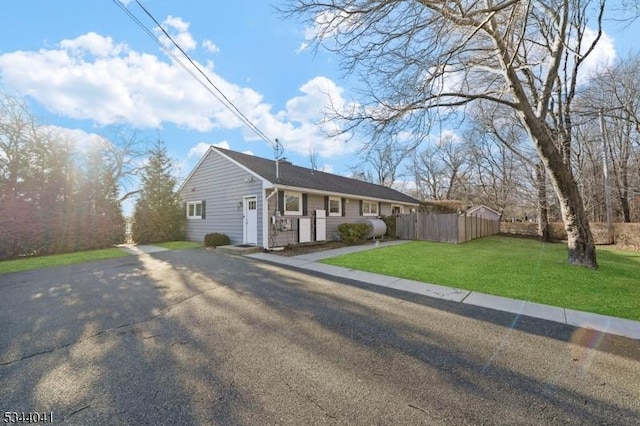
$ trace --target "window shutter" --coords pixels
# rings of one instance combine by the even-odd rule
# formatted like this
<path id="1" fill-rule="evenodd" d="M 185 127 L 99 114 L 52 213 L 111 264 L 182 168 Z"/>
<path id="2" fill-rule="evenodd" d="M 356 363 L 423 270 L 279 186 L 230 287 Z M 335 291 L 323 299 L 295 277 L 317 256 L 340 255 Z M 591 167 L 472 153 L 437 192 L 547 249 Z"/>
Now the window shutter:
<path id="1" fill-rule="evenodd" d="M 378 202 L 378 206 L 377 215 L 380 216 L 381 216 L 381 202 Z"/>
<path id="2" fill-rule="evenodd" d="M 307 199 L 308 194 L 302 194 L 302 214 L 303 216 L 307 216 L 308 214 L 308 204 L 307 206 L 308 201 Z"/>
<path id="3" fill-rule="evenodd" d="M 278 190 L 277 199 L 277 209 L 280 213 L 282 216 L 284 213 L 284 191 Z"/>
<path id="4" fill-rule="evenodd" d="M 204 219 L 206 218 L 206 200 L 202 200 L 201 203 L 202 204 L 201 213 L 202 213 L 201 218 Z"/>
<path id="5" fill-rule="evenodd" d="M 363 202 L 364 201 L 360 200 L 359 205 L 359 215 L 362 216 L 363 216 Z"/>
<path id="6" fill-rule="evenodd" d="M 342 216 L 346 216 L 346 200 L 345 198 L 341 198 L 341 214 Z"/>
<path id="7" fill-rule="evenodd" d="M 327 216 L 329 213 L 329 198 L 330 197 L 326 196 L 324 198 L 324 209 Z"/>
<path id="8" fill-rule="evenodd" d="M 189 216 L 188 215 L 187 203 L 185 202 L 183 202 L 183 206 L 184 212 L 185 217 Z"/>

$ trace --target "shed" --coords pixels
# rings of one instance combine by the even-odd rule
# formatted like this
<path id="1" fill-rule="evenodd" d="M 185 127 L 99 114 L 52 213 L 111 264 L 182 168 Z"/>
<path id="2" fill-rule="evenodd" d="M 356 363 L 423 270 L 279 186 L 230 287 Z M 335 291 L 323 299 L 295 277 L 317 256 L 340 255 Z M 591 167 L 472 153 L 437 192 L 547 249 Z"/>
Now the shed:
<path id="1" fill-rule="evenodd" d="M 469 208 L 465 213 L 466 216 L 470 216 L 477 217 L 484 219 L 499 221 L 501 217 L 501 213 L 485 205 L 477 205 Z"/>

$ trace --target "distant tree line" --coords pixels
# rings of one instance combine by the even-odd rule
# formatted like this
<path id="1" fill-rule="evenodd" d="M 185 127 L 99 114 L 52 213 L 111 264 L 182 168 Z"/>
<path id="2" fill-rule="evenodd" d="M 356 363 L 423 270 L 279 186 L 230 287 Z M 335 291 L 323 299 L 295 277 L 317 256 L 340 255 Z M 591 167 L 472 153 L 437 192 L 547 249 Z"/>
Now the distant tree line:
<path id="1" fill-rule="evenodd" d="M 635 81 L 626 71 L 619 75 L 614 84 L 594 92 L 585 108 L 581 98 L 590 79 L 588 63 L 605 33 L 604 22 L 611 20 L 632 23 L 640 16 L 640 1 L 575 0 L 559 1 L 543 0 L 490 2 L 423 0 L 419 2 L 389 2 L 385 0 L 287 0 L 278 8 L 284 16 L 301 20 L 309 26 L 312 46 L 335 53 L 347 74 L 358 76 L 355 88 L 357 99 L 347 108 L 338 103 L 328 118 L 338 123 L 336 134 L 367 136 L 364 150 L 395 159 L 383 147 L 390 144 L 392 154 L 404 145 L 419 152 L 443 122 L 452 127 L 466 123 L 470 112 L 482 117 L 483 122 L 499 120 L 496 137 L 470 148 L 471 155 L 485 157 L 485 167 L 468 166 L 465 150 L 457 141 L 442 139 L 416 156 L 417 181 L 429 192 L 452 198 L 458 185 L 498 201 L 513 192 L 510 188 L 495 188 L 501 179 L 474 179 L 475 173 L 496 170 L 509 179 L 511 164 L 501 161 L 513 153 L 534 171 L 539 214 L 543 219 L 547 187 L 552 189 L 567 233 L 568 263 L 593 268 L 598 266 L 594 240 L 589 225 L 589 206 L 584 201 L 587 191 L 580 179 L 595 174 L 579 175 L 575 168 L 582 155 L 598 155 L 596 150 L 578 152 L 586 138 L 581 138 L 579 125 L 597 121 L 597 113 L 608 118 L 601 133 L 613 136 L 613 125 L 625 122 L 632 126 L 637 122 L 637 96 L 633 97 Z M 525 156 L 514 141 L 503 138 L 503 124 L 513 120 L 526 136 Z M 617 169 L 618 189 L 607 183 L 607 218 L 611 217 L 609 193 L 616 190 L 620 202 L 624 204 L 628 194 L 624 171 Z M 622 155 L 626 162 L 627 151 L 613 152 L 618 148 L 605 141 L 602 154 Z M 489 152 L 487 142 L 499 141 L 507 150 Z M 443 173 L 443 168 L 449 172 L 446 180 L 433 177 Z M 595 109 L 587 108 L 598 103 L 595 94 L 605 101 Z M 384 173 L 385 182 L 393 181 L 393 173 Z M 616 167 L 627 168 L 627 164 L 615 163 Z M 626 216 L 626 205 L 621 205 L 622 214 Z M 604 156 L 602 164 L 609 164 Z"/>
<path id="2" fill-rule="evenodd" d="M 132 159 L 130 143 L 118 148 L 104 138 L 83 146 L 51 127 L 37 125 L 23 100 L 0 93 L 0 259 L 16 258 L 23 256 L 42 255 L 108 247 L 123 241 L 125 234 L 125 223 L 121 207 L 120 182 L 131 170 Z"/>
<path id="3" fill-rule="evenodd" d="M 550 184 L 545 169 L 529 142 L 529 136 L 512 111 L 481 101 L 467 108 L 465 122 L 456 134 L 446 131 L 438 138 L 418 144 L 409 138 L 404 144 L 392 139 L 363 151 L 360 157 L 362 161 L 352 168 L 352 175 L 378 184 L 397 187 L 424 201 L 457 200 L 464 205 L 485 204 L 503 213 L 503 218 L 507 220 L 562 221 L 559 202 Z M 571 168 L 577 180 L 589 221 L 605 222 L 606 214 L 605 191 L 610 191 L 613 219 L 617 222 L 640 222 L 640 56 L 636 55 L 622 59 L 592 75 L 580 88 L 572 112 L 572 148 L 570 152 Z M 553 104 L 548 110 L 551 117 L 560 117 L 557 105 Z M 608 166 L 608 178 L 605 185 L 604 168 L 605 160 Z"/>

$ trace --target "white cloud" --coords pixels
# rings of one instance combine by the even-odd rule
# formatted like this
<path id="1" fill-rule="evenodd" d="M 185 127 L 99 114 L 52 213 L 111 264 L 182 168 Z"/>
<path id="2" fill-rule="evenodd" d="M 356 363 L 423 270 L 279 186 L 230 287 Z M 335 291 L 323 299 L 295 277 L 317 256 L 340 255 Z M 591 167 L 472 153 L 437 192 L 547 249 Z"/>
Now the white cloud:
<path id="1" fill-rule="evenodd" d="M 614 63 L 617 57 L 613 38 L 604 32 L 594 49 L 584 62 L 581 69 L 581 78 L 578 82 L 579 84 L 587 81 L 593 74 Z M 583 40 L 583 50 L 586 50 L 596 38 L 597 34 L 593 29 L 586 28 Z"/>
<path id="2" fill-rule="evenodd" d="M 187 33 L 189 28 L 189 23 L 185 22 L 182 18 L 169 15 L 163 23 L 166 26 L 174 29 L 181 33 Z"/>
<path id="3" fill-rule="evenodd" d="M 186 52 L 193 50 L 197 47 L 197 43 L 188 31 L 190 24 L 181 19 L 182 18 L 169 15 L 162 24 L 164 29 L 179 46 Z M 166 46 L 174 51 L 174 47 L 170 40 L 167 39 L 166 35 L 159 29 L 155 29 L 155 33 Z"/>
<path id="4" fill-rule="evenodd" d="M 220 52 L 220 48 L 213 42 L 211 40 L 205 39 L 202 43 L 203 48 L 207 51 L 213 54 L 216 54 Z"/>
<path id="5" fill-rule="evenodd" d="M 51 113 L 74 119 L 90 120 L 98 126 L 113 125 L 127 125 L 140 129 L 160 128 L 166 122 L 186 129 L 207 132 L 217 128 L 226 130 L 241 129 L 245 140 L 260 139 L 235 116 L 178 65 L 157 56 L 133 50 L 125 43 L 117 43 L 111 38 L 91 32 L 73 39 L 62 40 L 57 47 L 32 51 L 20 51 L 0 53 L 0 76 L 3 84 L 37 101 Z M 271 104 L 265 102 L 263 95 L 250 88 L 229 82 L 213 71 L 213 63 L 199 65 L 217 87 L 260 129 L 271 139 L 279 138 L 287 150 L 307 156 L 311 148 L 324 158 L 353 152 L 357 147 L 355 143 L 346 144 L 349 135 L 328 139 L 327 134 L 337 130 L 336 123 L 325 122 L 325 113 L 333 106 L 341 109 L 346 103 L 343 97 L 343 89 L 326 77 L 316 77 L 301 85 L 299 94 L 288 101 L 282 110 L 274 112 Z M 178 32 L 184 40 L 194 40 L 188 32 L 189 24 L 177 17 L 169 17 L 165 22 L 166 27 Z M 194 48 L 195 42 L 187 41 L 183 47 Z"/>
<path id="6" fill-rule="evenodd" d="M 448 129 L 443 129 L 437 137 L 437 144 L 440 145 L 444 143 L 457 143 L 461 142 L 461 138 L 460 137 L 454 130 Z"/>
<path id="7" fill-rule="evenodd" d="M 94 133 L 89 133 L 80 129 L 73 129 L 49 125 L 40 127 L 42 131 L 56 138 L 69 142 L 75 149 L 78 153 L 85 153 L 97 147 L 103 146 L 112 143 L 102 136 Z"/>
<path id="8" fill-rule="evenodd" d="M 68 52 L 71 55 L 81 58 L 85 53 L 93 55 L 97 57 L 105 57 L 118 55 L 127 51 L 127 46 L 124 44 L 119 44 L 115 45 L 110 37 L 104 37 L 99 35 L 94 32 L 90 32 L 72 40 L 63 40 L 60 44 L 61 48 Z"/>
<path id="9" fill-rule="evenodd" d="M 324 77 L 316 77 L 299 87 L 304 96 L 298 96 L 291 99 L 286 103 L 286 115 L 289 120 L 293 121 L 302 122 L 322 119 L 328 111 L 331 101 L 338 103 L 337 108 L 341 107 L 342 103 L 342 89 L 329 79 Z"/>
<path id="10" fill-rule="evenodd" d="M 225 140 L 224 140 L 217 143 L 213 144 L 201 142 L 194 146 L 188 151 L 187 158 L 189 160 L 198 159 L 202 158 L 212 145 L 213 146 L 229 150 L 232 149 L 229 143 Z M 249 150 L 246 150 L 242 152 L 249 155 L 254 155 L 253 151 Z"/>
<path id="11" fill-rule="evenodd" d="M 226 140 L 212 145 L 219 148 L 230 150 L 228 149 L 231 149 L 229 144 Z"/>
<path id="12" fill-rule="evenodd" d="M 208 150 L 211 145 L 202 141 L 195 146 L 190 149 L 187 154 L 187 158 L 190 159 L 194 159 L 194 158 L 198 159 L 202 157 Z"/>
<path id="13" fill-rule="evenodd" d="M 315 16 L 313 25 L 308 26 L 305 30 L 305 40 L 295 51 L 299 53 L 305 50 L 315 41 L 321 42 L 334 37 L 341 33 L 348 33 L 359 24 L 358 14 L 349 14 L 347 10 L 342 11 L 324 11 L 319 13 Z"/>
<path id="14" fill-rule="evenodd" d="M 328 138 L 339 130 L 336 123 L 325 119 L 335 110 L 342 111 L 347 103 L 342 95 L 343 90 L 328 78 L 320 76 L 312 79 L 301 86 L 299 90 L 302 94 L 293 98 L 286 102 L 285 109 L 275 114 L 263 114 L 256 118 L 258 126 L 267 134 L 276 135 L 286 150 L 306 156 L 311 152 L 316 152 L 322 157 L 327 158 L 354 152 L 358 148 L 355 143 L 346 144 L 352 135 L 348 134 Z"/>
<path id="15" fill-rule="evenodd" d="M 158 128 L 164 122 L 170 122 L 183 127 L 204 132 L 216 127 L 231 128 L 240 126 L 239 121 L 176 64 L 163 62 L 157 56 L 131 51 L 126 45 L 115 45 L 110 38 L 91 33 L 72 40 L 63 40 L 58 49 L 44 49 L 37 51 L 18 51 L 0 55 L 0 71 L 3 83 L 38 101 L 51 112 L 75 119 L 90 119 L 99 125 L 128 124 L 137 128 Z M 232 100 L 244 106 L 252 106 L 260 97 L 250 89 L 244 89 L 223 81 L 220 77 L 213 75 L 212 80 L 216 81 Z"/>
<path id="16" fill-rule="evenodd" d="M 321 167 L 322 171 L 333 174 L 334 172 L 334 166 L 330 164 L 324 163 Z"/>

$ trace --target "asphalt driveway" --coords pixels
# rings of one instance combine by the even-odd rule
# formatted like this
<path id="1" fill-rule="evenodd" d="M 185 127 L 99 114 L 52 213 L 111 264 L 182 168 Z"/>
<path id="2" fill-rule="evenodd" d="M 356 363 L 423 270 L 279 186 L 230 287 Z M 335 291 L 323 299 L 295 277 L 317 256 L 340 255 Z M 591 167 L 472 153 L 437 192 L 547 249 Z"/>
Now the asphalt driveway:
<path id="1" fill-rule="evenodd" d="M 164 252 L 78 265 L 0 276 L 0 405 L 5 412 L 53 412 L 54 423 L 93 424 L 545 424 L 553 423 L 636 424 L 640 415 L 640 342 L 554 323 L 387 290 L 357 286 L 349 282 L 309 275 L 245 258 L 198 249 Z"/>

